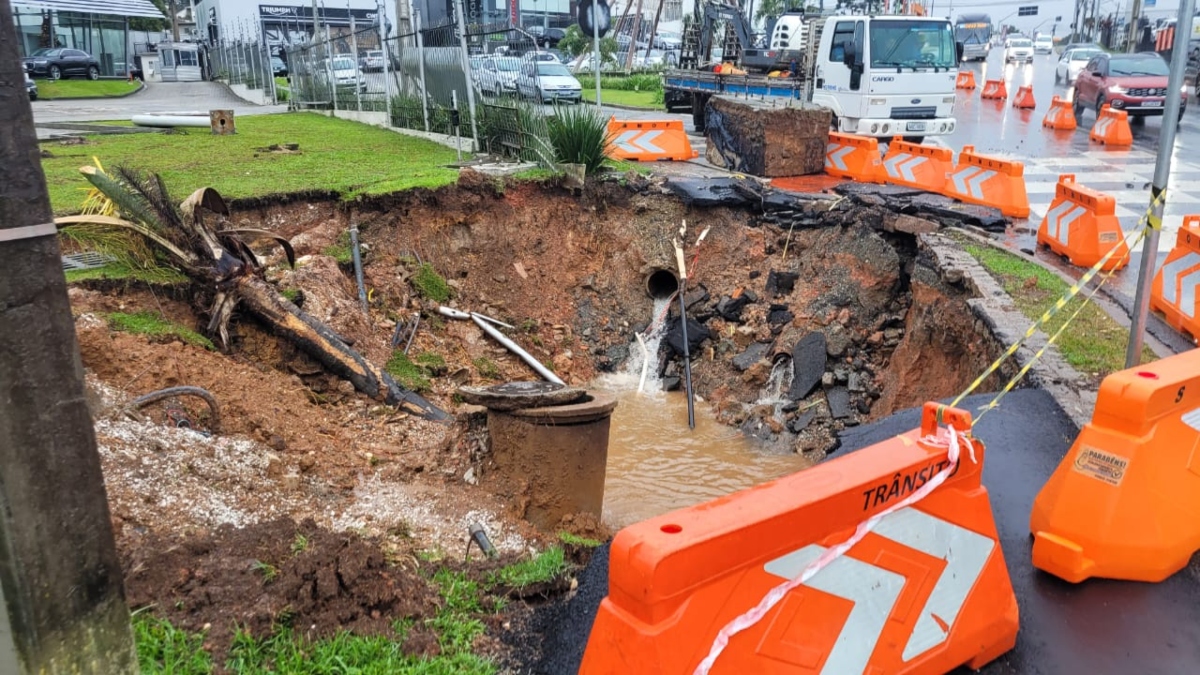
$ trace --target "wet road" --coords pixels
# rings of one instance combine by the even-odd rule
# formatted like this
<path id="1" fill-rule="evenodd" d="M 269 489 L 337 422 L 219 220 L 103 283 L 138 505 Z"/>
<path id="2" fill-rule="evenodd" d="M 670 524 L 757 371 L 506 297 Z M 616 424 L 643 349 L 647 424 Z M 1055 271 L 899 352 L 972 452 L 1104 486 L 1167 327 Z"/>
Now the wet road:
<path id="1" fill-rule="evenodd" d="M 1028 526 L 1032 501 L 1070 446 L 1077 431 L 1048 393 L 1035 389 L 1011 392 L 999 408 L 984 417 L 974 431 L 987 445 L 983 483 L 988 487 L 1002 548 L 1020 608 L 1020 630 L 1016 648 L 979 671 L 987 675 L 1071 675 L 1078 672 L 1093 675 L 1191 675 L 1200 661 L 1200 567 L 1195 563 L 1160 584 L 1091 580 L 1075 586 L 1033 569 Z M 567 603 L 542 610 L 547 637 L 541 662 L 531 667 L 532 672 L 558 675 L 576 671 L 598 606 L 607 589 L 607 548 L 603 549 L 580 578 L 579 593 Z M 920 412 L 914 409 L 842 434 L 844 451 L 857 450 L 918 426 Z M 968 397 L 963 408 L 974 410 L 991 400 L 991 395 Z"/>
<path id="2" fill-rule="evenodd" d="M 1036 55 L 1031 63 L 1004 65 L 1001 50 L 993 50 L 988 62 L 963 64 L 976 73 L 977 87 L 974 91 L 959 91 L 955 114 L 960 123 L 954 134 L 935 141 L 958 151 L 965 145 L 974 145 L 977 151 L 1025 161 L 1026 186 L 1033 213 L 1028 221 L 1015 223 L 1005 235 L 1005 244 L 1016 249 L 1034 250 L 1036 241 L 1036 230 L 1053 197 L 1058 174 L 1074 174 L 1078 183 L 1116 197 L 1117 214 L 1126 233 L 1132 230 L 1148 206 L 1161 125 L 1161 117 L 1150 117 L 1143 123 L 1131 123 L 1134 140 L 1133 148 L 1112 150 L 1088 140 L 1088 132 L 1095 120 L 1095 112 L 1085 111 L 1076 132 L 1046 130 L 1040 125 L 1054 95 L 1067 99 L 1074 93 L 1068 85 L 1054 83 L 1058 55 Z M 1163 233 L 1159 248 L 1159 263 L 1174 244 L 1175 236 L 1185 214 L 1200 213 L 1200 105 L 1191 100 L 1180 126 L 1173 154 Z M 1132 256 L 1129 266 L 1110 283 L 1119 304 L 1130 306 L 1141 254 Z M 979 95 L 986 78 L 1004 79 L 1010 99 L 1006 101 L 982 100 Z M 1020 85 L 1032 85 L 1037 109 L 1020 111 L 1010 104 Z M 1077 276 L 1082 272 L 1046 251 L 1039 251 L 1038 256 Z M 1189 85 L 1189 99 L 1194 93 Z"/>

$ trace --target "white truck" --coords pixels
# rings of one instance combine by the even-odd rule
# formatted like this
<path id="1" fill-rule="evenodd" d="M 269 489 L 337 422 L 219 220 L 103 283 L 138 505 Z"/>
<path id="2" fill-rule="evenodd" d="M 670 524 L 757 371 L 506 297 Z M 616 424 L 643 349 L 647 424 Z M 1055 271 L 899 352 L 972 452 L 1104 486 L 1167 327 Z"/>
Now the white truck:
<path id="1" fill-rule="evenodd" d="M 680 62 L 693 66 L 664 73 L 664 101 L 668 110 L 691 108 L 698 131 L 704 128 L 704 106 L 713 94 L 792 98 L 821 105 L 833 111 L 834 130 L 882 138 L 900 135 L 914 139 L 952 133 L 957 125 L 953 113 L 956 75 L 962 47 L 954 41 L 953 27 L 947 19 L 905 15 L 883 16 L 856 15 L 816 17 L 786 14 L 776 22 L 763 48 L 742 51 L 754 59 L 742 59 L 731 73 L 726 66 L 706 64 L 703 54 Z"/>

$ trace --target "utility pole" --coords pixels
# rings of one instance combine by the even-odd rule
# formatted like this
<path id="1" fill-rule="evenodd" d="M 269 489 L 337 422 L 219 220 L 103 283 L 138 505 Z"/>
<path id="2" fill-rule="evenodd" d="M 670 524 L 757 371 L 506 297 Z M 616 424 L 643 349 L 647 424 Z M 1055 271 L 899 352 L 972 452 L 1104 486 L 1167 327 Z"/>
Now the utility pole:
<path id="1" fill-rule="evenodd" d="M 626 56 L 624 67 L 626 72 L 630 72 L 637 50 L 637 43 L 640 32 L 642 16 L 642 0 L 637 0 L 629 46 Z"/>
<path id="2" fill-rule="evenodd" d="M 1181 0 L 1178 11 L 1176 27 L 1177 32 L 1186 27 L 1187 32 L 1176 36 L 1172 51 L 1166 99 L 1159 137 L 1159 144 L 1152 186 L 1150 230 L 1143 244 L 1130 336 L 1127 347 L 1126 369 L 1140 365 L 1146 324 L 1148 316 L 1151 285 L 1157 263 L 1157 253 L 1164 209 L 1165 193 L 1168 182 L 1181 105 L 1182 89 L 1185 81 L 1191 20 L 1195 10 L 1195 0 Z"/>
<path id="3" fill-rule="evenodd" d="M 170 20 L 172 31 L 172 37 L 174 42 L 180 42 L 180 36 L 178 20 L 178 9 L 176 0 L 169 0 L 168 6 L 168 10 L 170 13 Z"/>
<path id="4" fill-rule="evenodd" d="M 10 0 L 0 0 L 0 429 L 0 588 L 3 599 L 0 623 L 0 672 L 27 675 L 105 674 L 136 675 L 139 671 L 93 426 L 84 395 L 83 374 L 61 263 L 61 256 L 20 63 Z"/>
<path id="5" fill-rule="evenodd" d="M 404 36 L 412 33 L 411 9 L 410 0 L 395 0 L 395 11 L 397 18 L 396 34 L 399 36 Z M 379 18 L 381 27 L 385 22 L 382 13 Z M 383 8 L 381 4 L 380 12 Z"/>
<path id="6" fill-rule="evenodd" d="M 1141 0 L 1134 0 L 1129 30 L 1129 35 L 1127 49 L 1128 53 L 1135 53 L 1139 35 L 1139 21 L 1142 5 Z"/>

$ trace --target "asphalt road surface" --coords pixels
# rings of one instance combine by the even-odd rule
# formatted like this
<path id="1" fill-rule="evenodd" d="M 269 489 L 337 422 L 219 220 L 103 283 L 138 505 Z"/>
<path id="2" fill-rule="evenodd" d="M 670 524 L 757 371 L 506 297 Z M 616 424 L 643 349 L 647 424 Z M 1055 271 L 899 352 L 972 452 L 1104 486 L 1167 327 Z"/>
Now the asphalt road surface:
<path id="1" fill-rule="evenodd" d="M 1030 388 L 1009 393 L 998 408 L 983 418 L 974 432 L 987 446 L 983 481 L 989 492 L 1003 551 L 1020 609 L 1020 630 L 1016 648 L 979 671 L 987 675 L 1195 675 L 1200 663 L 1200 567 L 1196 563 L 1160 584 L 1092 580 L 1073 586 L 1032 568 L 1029 517 L 1033 499 L 1072 444 L 1077 431 L 1047 392 Z M 580 577 L 579 592 L 567 603 L 539 610 L 534 623 L 545 628 L 542 660 L 519 671 L 555 675 L 576 672 L 600 601 L 606 594 L 608 561 L 606 547 L 600 550 Z M 911 410 L 843 433 L 843 452 L 852 452 L 919 426 L 920 410 Z M 991 400 L 992 394 L 969 397 L 963 407 L 974 411 Z"/>

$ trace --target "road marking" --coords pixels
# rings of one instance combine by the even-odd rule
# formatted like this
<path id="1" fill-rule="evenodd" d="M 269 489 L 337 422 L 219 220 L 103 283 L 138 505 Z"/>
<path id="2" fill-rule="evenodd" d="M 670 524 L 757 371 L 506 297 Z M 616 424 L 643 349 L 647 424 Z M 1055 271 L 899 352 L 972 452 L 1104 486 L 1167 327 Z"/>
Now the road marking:
<path id="1" fill-rule="evenodd" d="M 872 532 L 903 546 L 946 561 L 946 565 L 925 602 L 903 651 L 902 659 L 908 662 L 945 642 L 970 592 L 975 585 L 995 547 L 995 542 L 988 537 L 909 507 L 885 516 Z M 907 580 L 903 575 L 842 555 L 812 577 L 805 586 L 851 601 L 853 607 L 821 669 L 822 674 L 838 675 L 863 673 Z M 766 563 L 764 571 L 786 579 L 794 579 L 827 549 L 814 543 Z"/>
<path id="2" fill-rule="evenodd" d="M 1200 255 L 1189 251 L 1185 256 L 1163 266 L 1162 270 L 1163 278 L 1163 285 L 1162 290 L 1164 301 L 1173 306 L 1177 306 L 1179 276 L 1188 269 L 1200 264 Z"/>

